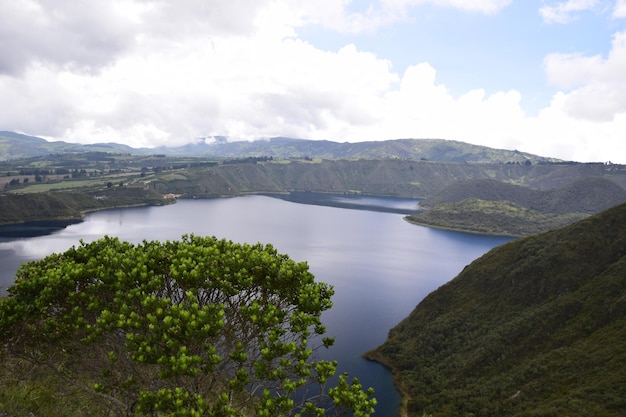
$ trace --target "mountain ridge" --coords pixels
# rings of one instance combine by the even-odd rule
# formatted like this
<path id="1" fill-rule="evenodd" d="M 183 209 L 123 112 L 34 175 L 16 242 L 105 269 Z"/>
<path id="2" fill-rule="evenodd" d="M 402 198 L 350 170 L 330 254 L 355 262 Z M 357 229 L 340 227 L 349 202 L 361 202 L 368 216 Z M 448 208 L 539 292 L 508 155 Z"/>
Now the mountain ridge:
<path id="1" fill-rule="evenodd" d="M 135 149 L 115 144 L 83 145 L 56 143 L 54 150 L 46 140 L 10 132 L 0 133 L 0 155 L 9 155 L 59 152 L 42 156 L 0 161 L 1 183 L 5 200 L 12 194 L 65 190 L 84 191 L 80 187 L 99 189 L 117 184 L 150 189 L 160 194 L 198 198 L 260 193 L 316 192 L 382 195 L 426 199 L 421 205 L 426 211 L 409 215 L 408 221 L 422 225 L 487 234 L 521 236 L 558 228 L 626 200 L 626 166 L 612 164 L 555 162 L 515 151 L 498 150 L 454 141 L 427 139 L 403 139 L 375 142 L 341 143 L 326 141 L 311 141 L 278 137 L 266 141 L 231 143 L 219 137 L 214 144 L 198 143 L 176 148 L 194 156 L 168 156 L 153 149 L 146 155 L 134 154 Z M 201 157 L 202 150 L 208 147 L 221 156 Z M 31 211 L 22 211 L 31 215 L 22 221 L 38 220 Z M 15 221 L 15 217 L 4 216 L 0 223 Z"/>
<path id="2" fill-rule="evenodd" d="M 496 149 L 453 140 L 439 139 L 395 139 L 376 141 L 352 142 L 336 142 L 328 140 L 313 140 L 278 137 L 249 141 L 228 142 L 222 137 L 209 144 L 206 140 L 175 147 L 137 148 L 115 143 L 102 143 L 86 145 L 63 142 L 51 142 L 44 139 L 8 131 L 0 131 L 0 160 L 14 159 L 48 155 L 53 153 L 97 151 L 145 154 L 163 154 L 171 156 L 186 156 L 228 158 L 262 157 L 285 158 L 358 159 L 379 159 L 392 158 L 464 163 L 521 163 L 538 164 L 563 163 L 559 159 L 539 156 L 514 150 Z"/>
<path id="3" fill-rule="evenodd" d="M 513 241 L 494 249 L 464 268 L 453 280 L 431 293 L 400 323 L 390 331 L 387 341 L 367 356 L 380 360 L 393 368 L 396 377 L 406 396 L 406 410 L 409 416 L 420 416 L 424 413 L 439 417 L 475 415 L 488 416 L 578 416 L 615 417 L 624 415 L 626 407 L 626 316 L 626 204 L 622 204 L 563 228 Z"/>
<path id="4" fill-rule="evenodd" d="M 617 183 L 605 177 L 592 176 L 574 179 L 562 187 L 545 190 L 537 189 L 490 179 L 470 179 L 452 183 L 436 194 L 420 202 L 420 206 L 426 210 L 406 216 L 409 222 L 426 226 L 469 231 L 477 233 L 523 236 L 558 228 L 626 201 L 626 190 Z"/>

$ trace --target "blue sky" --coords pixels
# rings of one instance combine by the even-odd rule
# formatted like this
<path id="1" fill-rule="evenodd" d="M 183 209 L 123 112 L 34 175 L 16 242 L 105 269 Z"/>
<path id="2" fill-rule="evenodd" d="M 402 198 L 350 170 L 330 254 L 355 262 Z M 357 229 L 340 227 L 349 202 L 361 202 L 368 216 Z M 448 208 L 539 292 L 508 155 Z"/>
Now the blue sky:
<path id="1" fill-rule="evenodd" d="M 379 140 L 401 138 L 443 138 L 573 160 L 626 162 L 626 0 L 319 0 L 315 2 L 298 0 L 93 0 L 0 0 L 0 92 L 8 106 L 0 114 L 0 127 L 56 140 L 86 143 L 114 141 L 136 146 L 178 145 L 222 134 L 238 141 L 278 136 L 344 141 Z"/>
<path id="2" fill-rule="evenodd" d="M 559 90 L 547 80 L 543 65 L 543 58 L 552 52 L 571 53 L 581 53 L 585 55 L 606 55 L 610 50 L 612 35 L 624 24 L 612 20 L 610 10 L 590 10 L 572 14 L 571 21 L 566 24 L 551 24 L 544 21 L 539 11 L 542 2 L 530 1 L 516 1 L 496 13 L 488 14 L 426 4 L 414 8 L 408 16 L 393 24 L 368 33 L 339 33 L 329 31 L 319 26 L 307 26 L 298 31 L 299 36 L 319 48 L 326 50 L 338 50 L 346 44 L 355 44 L 359 50 L 374 52 L 378 57 L 391 61 L 394 71 L 404 72 L 408 66 L 421 62 L 427 62 L 437 69 L 437 78 L 457 95 L 478 87 L 483 88 L 489 93 L 516 89 L 524 92 L 522 107 L 533 113 L 550 103 L 551 96 Z M 364 12 L 370 2 L 355 2 L 352 11 Z"/>

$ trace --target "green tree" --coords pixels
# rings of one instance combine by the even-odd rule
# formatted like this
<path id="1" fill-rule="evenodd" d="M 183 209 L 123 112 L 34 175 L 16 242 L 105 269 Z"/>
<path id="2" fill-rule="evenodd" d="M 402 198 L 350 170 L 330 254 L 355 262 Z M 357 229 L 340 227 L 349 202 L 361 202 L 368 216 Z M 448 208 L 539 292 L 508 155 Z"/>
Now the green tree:
<path id="1" fill-rule="evenodd" d="M 315 350 L 332 346 L 333 339 L 323 337 L 325 330 L 320 318 L 322 312 L 331 307 L 332 286 L 315 281 L 306 263 L 293 261 L 269 245 L 244 245 L 214 238 L 186 235 L 179 241 L 144 241 L 137 245 L 107 237 L 22 265 L 7 297 L 0 302 L 0 345 L 6 357 L 25 360 L 89 394 L 114 415 L 224 416 L 337 415 L 350 412 L 357 416 L 370 416 L 376 403 L 371 389 L 364 391 L 356 378 L 351 381 L 343 374 L 332 388 L 328 380 L 336 373 L 337 362 L 316 359 Z"/>

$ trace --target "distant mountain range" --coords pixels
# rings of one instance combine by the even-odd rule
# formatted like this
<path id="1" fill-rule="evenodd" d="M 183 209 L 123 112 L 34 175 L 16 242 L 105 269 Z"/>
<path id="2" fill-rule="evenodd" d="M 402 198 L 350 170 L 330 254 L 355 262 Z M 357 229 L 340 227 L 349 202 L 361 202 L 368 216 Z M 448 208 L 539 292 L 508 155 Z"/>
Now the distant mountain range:
<path id="1" fill-rule="evenodd" d="M 255 157 L 290 158 L 353 159 L 386 159 L 390 158 L 463 163 L 516 163 L 539 164 L 563 162 L 557 159 L 539 156 L 513 150 L 496 149 L 455 141 L 439 139 L 403 139 L 349 143 L 342 143 L 325 140 L 309 140 L 278 137 L 264 140 L 229 142 L 222 138 L 212 143 L 202 142 L 175 147 L 135 148 L 116 143 L 103 143 L 87 145 L 59 141 L 53 142 L 40 138 L 8 131 L 0 131 L 0 160 L 28 158 L 68 152 L 91 152 L 95 151 L 116 153 L 149 154 L 162 154 L 170 156 L 191 156 L 215 158 L 240 158 Z"/>
<path id="2" fill-rule="evenodd" d="M 421 211 L 407 216 L 408 221 L 422 225 L 487 234 L 521 236 L 558 228 L 620 203 L 626 201 L 626 166 L 612 164 L 567 162 L 515 151 L 496 149 L 454 141 L 430 139 L 403 139 L 374 142 L 344 143 L 283 138 L 245 142 L 228 142 L 225 138 L 173 148 L 137 149 L 115 143 L 88 145 L 53 142 L 12 132 L 0 132 L 0 158 L 2 162 L 5 193 L 21 193 L 25 191 L 76 188 L 81 182 L 48 175 L 60 169 L 66 174 L 77 169 L 101 178 L 102 184 L 124 181 L 143 188 L 147 180 L 155 192 L 196 198 L 257 193 L 284 193 L 302 191 L 380 195 L 422 198 Z M 63 216 L 56 212 L 16 210 L 24 221 Z M 74 199 L 68 197 L 66 217 L 76 211 Z M 0 223 L 17 221 L 15 216 L 7 217 L 6 212 Z M 28 207 L 26 196 L 16 204 Z M 83 202 L 82 210 L 93 209 Z M 98 188 L 98 180 L 90 186 Z"/>
<path id="3" fill-rule="evenodd" d="M 0 160 L 20 159 L 44 156 L 52 154 L 67 153 L 91 152 L 95 151 L 110 152 L 133 153 L 133 152 L 142 153 L 144 151 L 120 144 L 114 143 L 90 145 L 86 145 L 59 141 L 48 141 L 42 138 L 22 134 L 8 131 L 0 131 Z"/>

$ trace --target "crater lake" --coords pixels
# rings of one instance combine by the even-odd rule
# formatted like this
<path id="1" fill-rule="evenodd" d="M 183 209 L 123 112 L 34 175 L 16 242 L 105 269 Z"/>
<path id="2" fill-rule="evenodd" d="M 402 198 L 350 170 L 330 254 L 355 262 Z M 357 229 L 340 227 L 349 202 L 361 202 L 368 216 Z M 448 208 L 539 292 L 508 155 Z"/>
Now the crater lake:
<path id="1" fill-rule="evenodd" d="M 374 387 L 377 400 L 376 416 L 394 417 L 399 410 L 400 396 L 393 385 L 391 372 L 380 364 L 366 360 L 361 355 L 383 343 L 389 330 L 409 314 L 426 295 L 453 278 L 469 263 L 494 247 L 507 242 L 512 238 L 477 235 L 411 225 L 403 219 L 403 212 L 409 213 L 415 210 L 418 200 L 375 197 L 333 196 L 325 195 L 321 206 L 313 200 L 295 202 L 267 196 L 253 195 L 242 197 L 190 200 L 182 199 L 175 204 L 164 206 L 115 209 L 87 214 L 83 222 L 68 225 L 41 236 L 32 236 L 32 231 L 21 234 L 12 226 L 11 232 L 0 238 L 0 291 L 4 292 L 14 279 L 16 271 L 21 263 L 41 258 L 55 252 L 61 252 L 79 244 L 79 240 L 92 241 L 107 235 L 136 243 L 144 240 L 178 240 L 184 234 L 208 235 L 243 243 L 268 243 L 297 261 L 306 261 L 317 280 L 332 284 L 335 289 L 332 309 L 324 313 L 323 319 L 327 327 L 327 336 L 336 337 L 336 344 L 321 356 L 339 361 L 338 373 L 347 372 L 353 377 L 357 377 L 364 387 Z"/>

